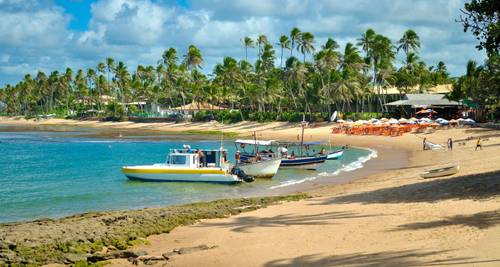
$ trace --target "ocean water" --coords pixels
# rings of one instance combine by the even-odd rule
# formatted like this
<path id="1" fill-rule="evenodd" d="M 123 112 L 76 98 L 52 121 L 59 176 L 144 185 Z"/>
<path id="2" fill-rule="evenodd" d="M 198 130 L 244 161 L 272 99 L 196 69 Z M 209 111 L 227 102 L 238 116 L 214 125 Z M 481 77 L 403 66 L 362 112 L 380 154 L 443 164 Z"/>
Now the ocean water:
<path id="1" fill-rule="evenodd" d="M 155 207 L 221 198 L 257 195 L 271 192 L 280 188 L 293 186 L 319 179 L 334 179 L 342 174 L 362 167 L 363 163 L 376 155 L 375 151 L 356 149 L 348 149 L 341 160 L 328 161 L 315 171 L 281 169 L 273 179 L 233 185 L 194 183 L 158 183 L 130 181 L 121 172 L 121 166 L 164 162 L 169 148 L 180 148 L 184 144 L 189 144 L 193 147 L 219 148 L 221 141 L 209 140 L 184 140 L 182 135 L 170 140 L 140 140 L 140 138 L 128 138 L 114 139 L 82 137 L 79 131 L 65 132 L 31 131 L 15 132 L 2 131 L 0 127 L 0 223 L 21 221 L 43 218 L 55 218 L 90 211 L 133 209 L 147 207 Z M 229 158 L 233 160 L 235 148 L 232 142 L 226 140 L 223 145 L 229 149 Z"/>

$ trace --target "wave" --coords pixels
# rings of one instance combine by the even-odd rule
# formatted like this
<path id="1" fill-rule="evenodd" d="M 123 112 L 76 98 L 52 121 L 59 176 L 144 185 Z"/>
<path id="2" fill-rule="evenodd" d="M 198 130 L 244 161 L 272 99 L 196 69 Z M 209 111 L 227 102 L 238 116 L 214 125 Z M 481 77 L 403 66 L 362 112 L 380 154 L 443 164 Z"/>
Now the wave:
<path id="1" fill-rule="evenodd" d="M 329 177 L 338 175 L 342 172 L 348 172 L 356 170 L 362 168 L 364 163 L 365 163 L 371 159 L 379 157 L 377 151 L 372 149 L 366 149 L 370 151 L 370 155 L 359 157 L 357 160 L 345 165 L 331 173 L 327 172 L 320 172 L 317 176 L 307 177 L 303 179 L 297 180 L 292 180 L 286 181 L 274 186 L 272 186 L 268 189 L 275 189 L 294 185 L 303 183 L 308 181 L 312 181 L 320 177 L 325 177 L 325 176 Z"/>

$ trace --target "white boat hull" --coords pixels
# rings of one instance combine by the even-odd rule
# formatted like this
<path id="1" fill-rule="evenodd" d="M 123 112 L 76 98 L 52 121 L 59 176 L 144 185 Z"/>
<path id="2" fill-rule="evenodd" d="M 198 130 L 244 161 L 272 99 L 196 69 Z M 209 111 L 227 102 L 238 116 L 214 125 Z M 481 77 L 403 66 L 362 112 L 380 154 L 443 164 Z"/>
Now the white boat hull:
<path id="1" fill-rule="evenodd" d="M 123 167 L 122 171 L 129 179 L 134 180 L 165 182 L 198 182 L 221 183 L 238 183 L 242 181 L 235 175 L 230 174 L 224 169 L 213 167 L 200 168 L 196 169 L 186 168 L 173 168 L 167 165 L 155 164 L 157 165 L 127 166 Z"/>
<path id="2" fill-rule="evenodd" d="M 344 152 L 343 150 L 338 150 L 340 151 L 336 151 L 328 154 L 327 156 L 327 160 L 335 160 L 341 158 Z"/>
<path id="3" fill-rule="evenodd" d="M 236 166 L 240 169 L 247 175 L 251 176 L 255 178 L 272 178 L 277 172 L 279 168 L 281 163 L 281 159 L 270 159 L 272 160 L 267 160 L 261 161 L 254 163 L 243 164 Z"/>
<path id="4" fill-rule="evenodd" d="M 419 175 L 422 177 L 425 178 L 434 178 L 439 177 L 452 175 L 457 173 L 459 169 L 459 166 L 451 166 L 447 167 L 439 168 L 436 169 L 425 171 Z"/>

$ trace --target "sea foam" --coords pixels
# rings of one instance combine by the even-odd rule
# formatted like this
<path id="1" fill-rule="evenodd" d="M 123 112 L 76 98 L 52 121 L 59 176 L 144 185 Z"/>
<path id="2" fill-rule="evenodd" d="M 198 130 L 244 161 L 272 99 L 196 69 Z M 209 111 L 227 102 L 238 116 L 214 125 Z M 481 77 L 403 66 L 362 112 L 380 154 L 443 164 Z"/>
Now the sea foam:
<path id="1" fill-rule="evenodd" d="M 322 172 L 314 176 L 308 177 L 298 180 L 294 180 L 286 181 L 274 186 L 272 186 L 268 189 L 275 189 L 295 185 L 314 180 L 321 177 L 330 177 L 339 175 L 342 172 L 348 172 L 356 170 L 362 168 L 364 163 L 368 161 L 373 158 L 377 158 L 378 155 L 376 150 L 368 149 L 371 153 L 369 155 L 360 157 L 355 161 L 352 162 L 341 167 L 333 172 L 329 173 L 330 172 Z"/>

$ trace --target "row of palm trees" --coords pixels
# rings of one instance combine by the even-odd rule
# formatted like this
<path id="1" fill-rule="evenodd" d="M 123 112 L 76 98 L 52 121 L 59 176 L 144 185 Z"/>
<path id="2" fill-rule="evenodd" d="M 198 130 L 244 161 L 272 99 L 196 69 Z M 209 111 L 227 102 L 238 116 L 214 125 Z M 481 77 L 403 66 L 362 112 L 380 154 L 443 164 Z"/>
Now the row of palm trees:
<path id="1" fill-rule="evenodd" d="M 171 107 L 195 101 L 205 102 L 250 112 L 275 112 L 279 114 L 286 111 L 330 112 L 334 109 L 344 111 L 387 111 L 384 105 L 387 101 L 386 89 L 395 85 L 401 92 L 424 91 L 431 86 L 451 82 L 445 65 L 442 61 L 435 66 L 427 66 L 418 56 L 420 41 L 418 35 L 412 30 L 407 30 L 399 41 L 394 43 L 388 38 L 370 29 L 363 33 L 356 44 L 347 43 L 342 50 L 332 37 L 318 48 L 313 34 L 294 27 L 288 35 L 282 35 L 275 45 L 280 48 L 278 56 L 273 45 L 265 35 L 259 35 L 255 40 L 250 37 L 241 38 L 246 57 L 241 60 L 226 56 L 208 75 L 200 69 L 204 62 L 202 51 L 192 44 L 181 58 L 175 48 L 166 49 L 155 66 L 138 66 L 132 73 L 123 61 L 117 62 L 111 57 L 97 64 L 95 68 L 74 71 L 68 67 L 64 73 L 53 71 L 48 75 L 41 71 L 34 76 L 28 74 L 16 85 L 6 85 L 0 92 L 0 99 L 7 107 L 5 112 L 12 115 L 29 115 L 53 113 L 64 115 L 75 113 L 81 115 L 88 111 L 113 114 L 126 112 L 137 112 L 132 105 L 126 103 L 145 101 Z M 249 50 L 257 48 L 257 60 L 252 64 L 248 59 Z M 395 67 L 397 53 L 404 53 L 405 59 L 400 68 Z M 295 50 L 301 55 L 301 60 L 294 55 Z"/>

